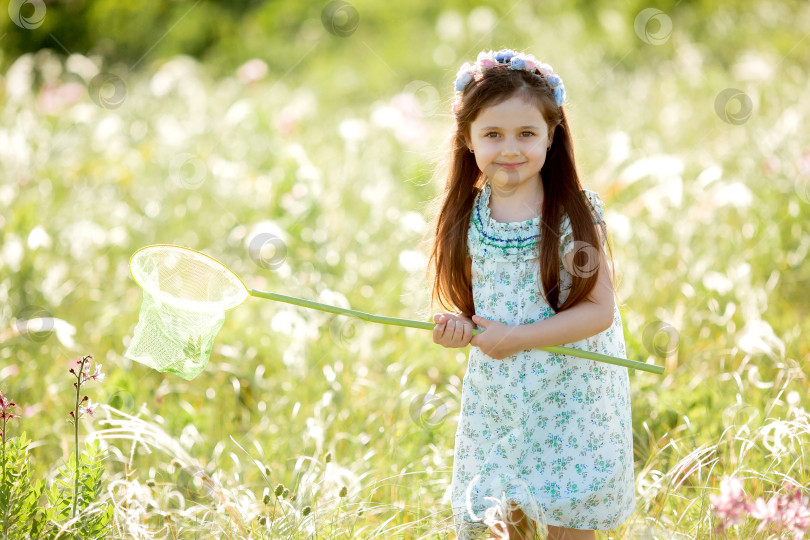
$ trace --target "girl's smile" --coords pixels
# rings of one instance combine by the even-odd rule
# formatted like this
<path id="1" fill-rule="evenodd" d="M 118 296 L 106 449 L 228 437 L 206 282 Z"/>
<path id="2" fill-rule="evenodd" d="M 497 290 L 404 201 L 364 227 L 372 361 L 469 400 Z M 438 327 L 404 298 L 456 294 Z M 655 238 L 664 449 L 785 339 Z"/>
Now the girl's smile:
<path id="1" fill-rule="evenodd" d="M 497 164 L 501 166 L 508 169 L 514 169 L 523 165 L 525 163 L 523 162 L 519 163 L 499 163 Z"/>

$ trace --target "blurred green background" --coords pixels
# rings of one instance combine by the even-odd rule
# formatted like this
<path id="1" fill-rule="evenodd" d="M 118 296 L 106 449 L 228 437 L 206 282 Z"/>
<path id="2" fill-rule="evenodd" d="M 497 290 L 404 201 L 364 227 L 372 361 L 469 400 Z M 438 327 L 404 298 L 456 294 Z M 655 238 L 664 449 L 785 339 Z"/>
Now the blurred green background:
<path id="1" fill-rule="evenodd" d="M 439 349 L 426 331 L 384 327 L 252 298 L 229 313 L 206 371 L 190 382 L 134 364 L 122 356 L 138 317 L 142 292 L 129 276 L 127 260 L 143 244 L 175 243 L 202 250 L 228 264 L 252 287 L 412 320 L 429 318 L 424 267 L 434 199 L 441 188 L 442 148 L 453 122 L 448 108 L 456 69 L 482 50 L 522 49 L 551 64 L 564 80 L 582 184 L 602 195 L 619 280 L 617 294 L 630 358 L 667 365 L 665 376 L 632 373 L 638 512 L 611 538 L 712 537 L 713 518 L 708 500 L 725 474 L 741 476 L 752 496 L 777 491 L 785 478 L 808 486 L 808 341 L 810 218 L 810 103 L 806 100 L 810 7 L 806 2 L 406 2 L 5 2 L 0 24 L 0 390 L 22 406 L 9 435 L 25 431 L 33 440 L 33 466 L 42 476 L 68 454 L 72 443 L 65 420 L 72 398 L 67 363 L 81 354 L 95 354 L 108 380 L 86 391 L 94 401 L 108 405 L 82 431 L 103 438 L 115 456 L 108 465 L 110 496 L 119 501 L 120 537 L 132 535 L 133 522 L 156 531 L 168 520 L 178 531 L 239 536 L 246 526 L 275 537 L 316 529 L 325 537 L 347 530 L 359 536 L 450 538 L 448 495 L 461 384 L 468 350 Z M 282 481 L 300 496 L 287 514 L 271 522 L 273 534 L 257 524 L 263 491 Z M 199 484 L 198 469 L 212 476 L 224 492 L 224 503 Z M 300 513 L 305 504 L 322 505 L 317 524 Z M 283 249 L 267 249 L 268 234 L 282 239 Z M 753 538 L 755 524 L 746 522 L 738 537 Z"/>

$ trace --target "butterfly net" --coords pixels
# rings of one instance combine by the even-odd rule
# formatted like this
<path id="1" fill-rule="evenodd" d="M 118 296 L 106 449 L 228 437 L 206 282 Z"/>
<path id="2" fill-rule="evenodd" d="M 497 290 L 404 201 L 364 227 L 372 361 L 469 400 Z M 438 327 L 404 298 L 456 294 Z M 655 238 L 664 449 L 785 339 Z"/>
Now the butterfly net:
<path id="1" fill-rule="evenodd" d="M 190 381 L 207 366 L 216 335 L 224 322 L 224 311 L 241 304 L 249 294 L 240 279 L 225 266 L 212 258 L 198 252 L 177 246 L 160 245 L 146 247 L 135 253 L 130 262 L 130 270 L 133 277 L 143 290 L 143 300 L 138 322 L 124 356 L 160 371 L 172 373 Z"/>

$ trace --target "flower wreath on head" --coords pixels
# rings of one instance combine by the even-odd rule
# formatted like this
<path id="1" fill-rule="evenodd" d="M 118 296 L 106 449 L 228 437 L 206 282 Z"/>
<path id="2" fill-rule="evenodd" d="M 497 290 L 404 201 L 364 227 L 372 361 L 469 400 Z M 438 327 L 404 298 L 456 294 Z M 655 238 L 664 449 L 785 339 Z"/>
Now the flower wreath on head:
<path id="1" fill-rule="evenodd" d="M 462 65 L 458 72 L 454 85 L 457 98 L 462 94 L 469 82 L 473 80 L 476 73 L 481 73 L 500 64 L 508 65 L 509 69 L 522 70 L 538 74 L 546 80 L 552 88 L 556 104 L 560 107 L 564 104 L 566 94 L 562 79 L 555 73 L 550 65 L 539 61 L 532 55 L 518 52 L 508 49 L 503 49 L 497 52 L 489 51 L 481 51 L 478 55 L 476 62 L 472 65 L 468 62 Z M 453 112 L 456 113 L 459 103 L 459 98 L 453 102 Z"/>

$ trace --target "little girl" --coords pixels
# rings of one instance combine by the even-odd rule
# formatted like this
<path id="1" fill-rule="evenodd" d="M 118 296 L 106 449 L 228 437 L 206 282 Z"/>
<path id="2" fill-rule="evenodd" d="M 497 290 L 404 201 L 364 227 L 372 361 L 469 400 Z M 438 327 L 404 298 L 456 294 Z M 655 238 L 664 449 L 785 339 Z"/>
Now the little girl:
<path id="1" fill-rule="evenodd" d="M 432 285 L 431 308 L 436 298 L 444 308 L 455 312 L 434 314 L 434 341 L 448 348 L 472 345 L 463 382 L 451 488 L 455 530 L 462 540 L 477 538 L 486 531 L 511 538 L 533 538 L 538 526 L 547 526 L 550 539 L 595 539 L 595 530 L 610 530 L 628 518 L 635 508 L 631 411 L 627 368 L 537 349 L 558 344 L 626 358 L 621 318 L 616 304 L 605 249 L 607 237 L 601 198 L 595 192 L 582 188 L 576 171 L 571 135 L 564 111 L 565 89 L 559 76 L 533 56 L 508 50 L 481 52 L 474 65 L 462 65 L 455 83 L 455 128 L 446 183 L 436 223 L 429 265 Z M 483 332 L 472 337 L 474 324 Z"/>

